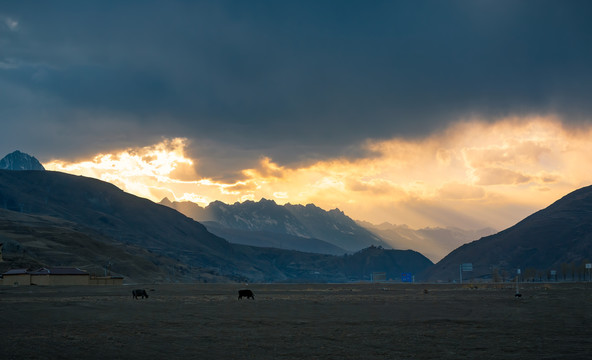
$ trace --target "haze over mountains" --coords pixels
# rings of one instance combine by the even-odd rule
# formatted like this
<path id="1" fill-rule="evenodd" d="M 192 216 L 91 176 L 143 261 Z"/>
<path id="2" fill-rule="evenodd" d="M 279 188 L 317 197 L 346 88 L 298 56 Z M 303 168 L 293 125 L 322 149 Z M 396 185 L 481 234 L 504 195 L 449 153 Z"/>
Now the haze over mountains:
<path id="1" fill-rule="evenodd" d="M 459 279 L 459 264 L 472 262 L 474 271 L 465 275 L 472 278 L 488 278 L 496 274 L 506 278 L 515 276 L 517 269 L 521 269 L 521 275 L 530 279 L 548 279 L 551 270 L 557 271 L 557 277 L 572 279 L 581 279 L 586 276 L 585 264 L 592 262 L 592 185 L 577 190 L 563 197 L 546 208 L 531 215 L 508 229 L 461 246 L 425 272 L 420 278 L 430 281 L 448 281 Z"/>
<path id="2" fill-rule="evenodd" d="M 470 230 L 451 227 L 444 228 L 438 227 L 431 227 L 420 229 L 412 229 L 405 225 L 395 225 L 388 223 L 384 223 L 377 225 L 372 224 L 368 222 L 358 221 L 358 223 L 378 236 L 393 248 L 398 249 L 412 249 L 421 253 L 435 262 L 440 260 L 454 249 L 466 243 L 498 232 L 492 228 L 486 228 L 475 230 Z"/>

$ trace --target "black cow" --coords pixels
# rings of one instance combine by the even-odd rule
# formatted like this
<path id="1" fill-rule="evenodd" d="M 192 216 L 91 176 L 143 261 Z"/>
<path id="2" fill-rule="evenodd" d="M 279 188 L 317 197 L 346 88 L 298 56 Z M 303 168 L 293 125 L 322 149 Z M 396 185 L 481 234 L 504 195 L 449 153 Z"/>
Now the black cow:
<path id="1" fill-rule="evenodd" d="M 134 299 L 138 299 L 138 297 L 145 298 L 143 297 L 148 298 L 148 295 L 144 289 L 137 289 L 132 291 L 132 295 Z"/>
<path id="2" fill-rule="evenodd" d="M 247 289 L 243 289 L 245 290 L 239 290 L 238 293 L 238 299 L 243 299 L 241 298 L 245 297 L 248 299 L 250 298 L 254 300 L 254 294 L 251 290 Z"/>

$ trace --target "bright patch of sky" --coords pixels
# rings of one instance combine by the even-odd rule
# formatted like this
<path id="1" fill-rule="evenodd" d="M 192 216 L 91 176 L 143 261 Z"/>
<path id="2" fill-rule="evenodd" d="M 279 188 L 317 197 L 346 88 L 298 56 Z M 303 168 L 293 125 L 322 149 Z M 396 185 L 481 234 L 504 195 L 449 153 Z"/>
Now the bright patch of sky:
<path id="1" fill-rule="evenodd" d="M 589 141 L 592 131 L 591 127 L 567 128 L 555 117 L 503 118 L 493 123 L 475 119 L 459 122 L 438 134 L 414 140 L 396 138 L 385 140 L 369 140 L 363 145 L 369 156 L 352 158 L 340 157 L 318 161 L 302 166 L 292 167 L 276 163 L 269 157 L 261 157 L 257 167 L 244 169 L 240 177 L 232 181 L 218 181 L 199 174 L 194 165 L 207 156 L 191 159 L 186 153 L 187 139 L 170 139 L 148 147 L 127 149 L 111 154 L 98 154 L 91 160 L 74 163 L 56 160 L 43 164 L 48 169 L 95 177 L 116 184 L 124 190 L 157 202 L 166 196 L 175 201 L 193 201 L 203 206 L 215 200 L 231 203 L 248 199 L 273 199 L 280 203 L 313 203 L 326 209 L 339 208 L 353 218 L 377 223 L 386 221 L 418 227 L 431 226 L 457 226 L 463 228 L 490 226 L 500 229 L 509 226 L 535 211 L 548 205 L 570 191 L 591 183 L 587 169 L 592 168 L 592 145 Z"/>

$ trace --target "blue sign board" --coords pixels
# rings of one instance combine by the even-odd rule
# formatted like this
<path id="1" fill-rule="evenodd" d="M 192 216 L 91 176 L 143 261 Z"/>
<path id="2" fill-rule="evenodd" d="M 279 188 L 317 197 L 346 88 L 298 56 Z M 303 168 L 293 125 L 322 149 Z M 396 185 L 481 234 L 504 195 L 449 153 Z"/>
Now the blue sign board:
<path id="1" fill-rule="evenodd" d="M 402 273 L 401 278 L 402 282 L 413 282 L 413 277 L 411 273 Z"/>
<path id="2" fill-rule="evenodd" d="M 471 263 L 464 263 L 460 265 L 462 266 L 461 267 L 462 271 L 468 272 L 473 271 L 473 264 Z"/>

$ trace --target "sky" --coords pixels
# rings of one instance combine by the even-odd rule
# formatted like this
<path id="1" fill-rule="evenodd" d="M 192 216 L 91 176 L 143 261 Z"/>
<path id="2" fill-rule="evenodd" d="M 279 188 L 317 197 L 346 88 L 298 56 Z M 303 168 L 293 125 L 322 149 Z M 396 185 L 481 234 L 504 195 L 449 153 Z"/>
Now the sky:
<path id="1" fill-rule="evenodd" d="M 591 184 L 592 155 L 592 2 L 547 0 L 385 1 L 59 1 L 24 1 L 0 3 L 0 155 L 20 150 L 38 158 L 47 169 L 94 177 L 116 184 L 124 190 L 157 202 L 164 197 L 178 201 L 193 201 L 203 206 L 216 199 L 228 203 L 266 198 L 281 204 L 315 204 L 327 210 L 338 208 L 354 219 L 422 227 L 453 226 L 472 230 L 487 226 L 502 230 L 574 190 Z"/>

